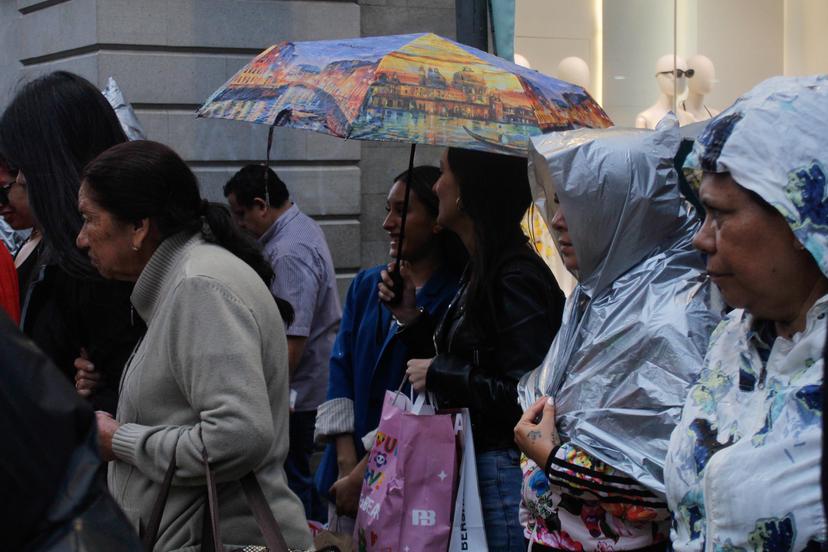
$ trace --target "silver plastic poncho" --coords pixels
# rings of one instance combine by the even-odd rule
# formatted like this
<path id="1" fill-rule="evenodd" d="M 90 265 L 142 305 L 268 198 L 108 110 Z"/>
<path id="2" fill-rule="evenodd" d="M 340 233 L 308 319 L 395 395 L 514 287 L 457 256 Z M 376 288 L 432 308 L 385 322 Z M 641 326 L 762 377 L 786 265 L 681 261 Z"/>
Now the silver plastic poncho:
<path id="1" fill-rule="evenodd" d="M 711 332 L 720 319 L 720 310 L 711 308 L 711 289 L 701 257 L 690 245 L 697 223 L 679 192 L 673 162 L 680 140 L 676 125 L 671 122 L 656 131 L 612 128 L 604 130 L 582 129 L 536 137 L 532 142 L 529 173 L 534 172 L 536 192 L 545 202 L 547 223 L 558 207 L 553 200 L 555 193 L 564 212 L 579 265 L 579 285 L 567 301 L 563 324 L 542 365 L 522 378 L 517 391 L 524 410 L 542 395 L 555 396 L 558 429 L 562 436 L 594 457 L 627 474 L 654 491 L 664 494 L 663 465 L 671 432 L 679 419 L 688 387 L 699 372 Z"/>
<path id="2" fill-rule="evenodd" d="M 133 109 L 132 105 L 126 101 L 120 88 L 114 78 L 108 77 L 107 86 L 101 91 L 114 110 L 123 130 L 129 140 L 142 140 L 146 139 L 144 130 Z"/>

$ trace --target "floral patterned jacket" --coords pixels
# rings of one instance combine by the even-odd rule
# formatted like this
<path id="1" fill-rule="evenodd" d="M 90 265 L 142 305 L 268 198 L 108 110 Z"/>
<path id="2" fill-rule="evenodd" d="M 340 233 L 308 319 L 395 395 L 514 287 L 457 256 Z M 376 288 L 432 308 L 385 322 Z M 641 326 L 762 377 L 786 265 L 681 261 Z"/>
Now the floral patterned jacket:
<path id="1" fill-rule="evenodd" d="M 664 500 L 623 473 L 596 459 L 570 443 L 564 443 L 552 453 L 546 471 L 523 455 L 520 463 L 524 474 L 520 518 L 527 540 L 557 549 L 578 552 L 624 550 L 635 550 L 668 541 L 669 515 Z"/>
<path id="2" fill-rule="evenodd" d="M 750 550 L 799 551 L 826 539 L 826 525 L 821 502 L 820 477 L 822 414 L 823 350 L 826 339 L 828 294 L 816 302 L 808 312 L 805 330 L 792 338 L 776 337 L 766 323 L 757 322 L 746 310 L 733 310 L 714 332 L 699 381 L 690 391 L 680 423 L 672 434 L 665 470 L 668 503 L 673 515 L 672 541 L 675 551 L 746 551 Z"/>

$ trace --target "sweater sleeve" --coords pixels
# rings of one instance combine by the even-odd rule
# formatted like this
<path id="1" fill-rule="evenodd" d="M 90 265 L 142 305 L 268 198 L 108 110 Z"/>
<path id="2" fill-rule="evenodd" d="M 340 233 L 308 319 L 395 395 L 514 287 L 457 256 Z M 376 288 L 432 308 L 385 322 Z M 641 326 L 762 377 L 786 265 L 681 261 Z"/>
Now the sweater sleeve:
<path id="1" fill-rule="evenodd" d="M 113 437 L 113 451 L 118 458 L 139 468 L 154 480 L 160 481 L 174 453 L 177 466 L 174 485 L 199 485 L 205 480 L 201 451 L 205 448 L 218 481 L 237 480 L 261 464 L 273 444 L 274 431 L 268 387 L 263 368 L 263 334 L 272 336 L 273 328 L 263 331 L 249 308 L 221 283 L 208 277 L 192 277 L 183 280 L 173 294 L 170 305 L 163 305 L 169 314 L 165 341 L 157 345 L 167 349 L 170 370 L 190 406 L 187 412 L 171 412 L 168 425 L 149 426 L 133 423 L 122 424 Z M 189 419 L 193 411 L 198 412 L 198 423 L 175 425 L 175 419 Z"/>

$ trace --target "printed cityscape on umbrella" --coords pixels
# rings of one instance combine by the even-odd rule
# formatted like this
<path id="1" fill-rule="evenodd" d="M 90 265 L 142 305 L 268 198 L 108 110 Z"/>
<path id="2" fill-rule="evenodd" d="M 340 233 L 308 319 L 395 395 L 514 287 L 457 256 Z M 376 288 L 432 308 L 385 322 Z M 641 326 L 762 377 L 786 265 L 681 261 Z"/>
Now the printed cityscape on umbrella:
<path id="1" fill-rule="evenodd" d="M 279 121 L 281 125 L 327 133 L 338 137 L 368 140 L 413 142 L 512 152 L 526 150 L 530 136 L 542 133 L 579 127 L 606 127 L 612 124 L 606 114 L 583 89 L 433 34 L 421 34 L 356 39 L 275 44 L 255 58 L 212 96 L 199 111 L 200 116 L 273 124 L 284 110 L 289 110 L 289 117 Z"/>

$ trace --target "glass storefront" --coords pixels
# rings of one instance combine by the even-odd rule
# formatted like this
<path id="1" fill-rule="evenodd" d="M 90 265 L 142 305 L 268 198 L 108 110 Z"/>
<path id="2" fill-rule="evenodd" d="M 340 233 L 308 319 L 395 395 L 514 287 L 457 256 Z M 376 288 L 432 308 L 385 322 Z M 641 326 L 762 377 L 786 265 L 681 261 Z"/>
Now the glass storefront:
<path id="1" fill-rule="evenodd" d="M 766 78 L 777 75 L 802 75 L 828 72 L 828 35 L 823 31 L 828 23 L 828 3 L 824 0 L 516 0 L 515 52 L 526 60 L 531 67 L 547 74 L 575 82 L 582 82 L 617 125 L 652 127 L 668 109 L 675 109 L 682 124 L 704 120 L 730 105 L 738 96 Z"/>
<path id="2" fill-rule="evenodd" d="M 618 126 L 653 128 L 668 111 L 675 111 L 682 125 L 705 121 L 727 107 L 739 96 L 767 78 L 779 75 L 795 76 L 828 72 L 828 0 L 516 0 L 515 61 L 546 74 L 584 86 Z M 541 213 L 542 209 L 537 206 L 528 212 L 523 227 L 555 273 L 562 288 L 567 294 L 575 285 L 575 281 L 562 265 Z"/>

